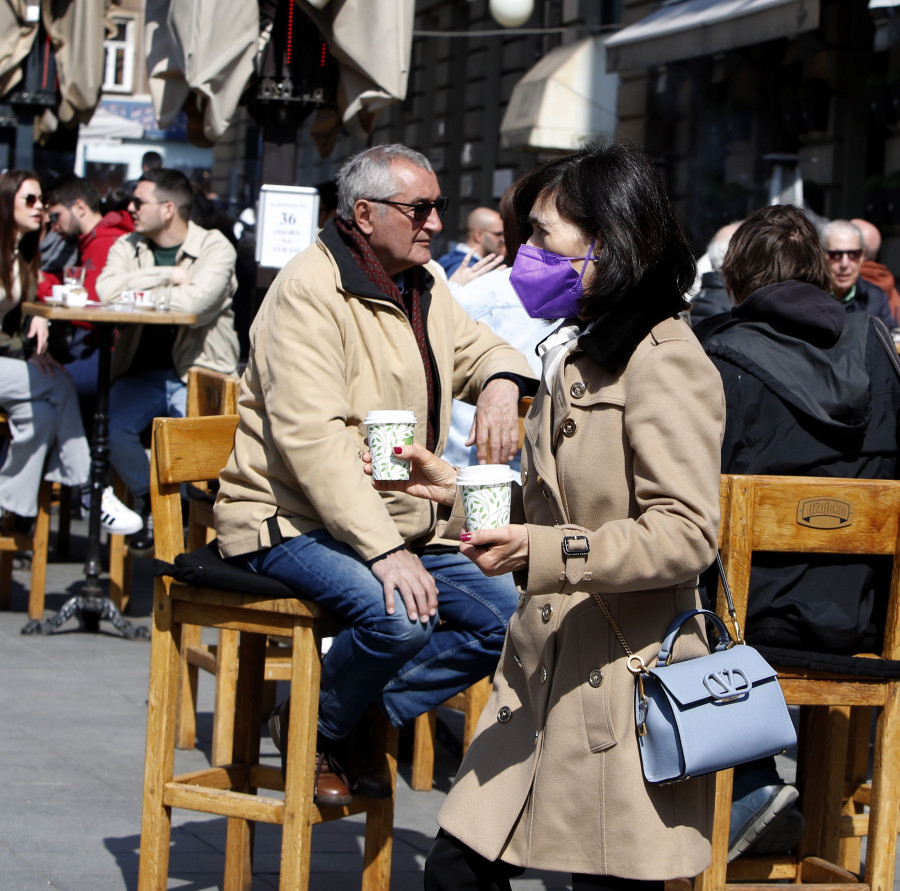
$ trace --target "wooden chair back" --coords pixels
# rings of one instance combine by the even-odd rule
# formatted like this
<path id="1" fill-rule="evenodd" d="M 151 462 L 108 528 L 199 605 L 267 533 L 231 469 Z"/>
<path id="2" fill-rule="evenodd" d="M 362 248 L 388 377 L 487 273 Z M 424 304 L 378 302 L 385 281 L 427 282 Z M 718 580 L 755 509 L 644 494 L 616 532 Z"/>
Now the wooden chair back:
<path id="1" fill-rule="evenodd" d="M 239 384 L 239 378 L 194 365 L 188 372 L 188 386 L 186 412 L 186 417 L 194 417 L 214 415 L 235 414 L 237 410 L 237 396 Z"/>
<path id="2" fill-rule="evenodd" d="M 776 880 L 803 885 L 826 883 L 845 889 L 874 888 L 889 890 L 893 885 L 897 831 L 900 826 L 900 702 L 898 679 L 776 665 L 787 703 L 802 706 L 797 781 L 801 789 L 801 807 L 807 822 L 807 831 L 795 854 L 766 857 L 743 855 L 729 865 L 727 861 L 733 770 L 718 773 L 711 867 L 695 880 L 696 891 L 721 891 L 725 888 L 771 888 Z M 900 597 L 900 482 L 809 477 L 723 475 L 721 485 L 722 518 L 719 537 L 722 557 L 741 628 L 745 625 L 753 552 L 855 555 L 894 555 L 882 652 L 860 655 L 860 659 L 897 659 Z M 879 713 L 875 738 L 875 762 L 871 787 L 867 853 L 863 868 L 865 884 L 858 882 L 859 859 L 852 865 L 842 855 L 840 837 L 854 834 L 852 819 L 841 818 L 848 739 L 847 720 L 852 708 L 875 707 Z M 716 610 L 727 622 L 727 610 L 720 585 Z"/>

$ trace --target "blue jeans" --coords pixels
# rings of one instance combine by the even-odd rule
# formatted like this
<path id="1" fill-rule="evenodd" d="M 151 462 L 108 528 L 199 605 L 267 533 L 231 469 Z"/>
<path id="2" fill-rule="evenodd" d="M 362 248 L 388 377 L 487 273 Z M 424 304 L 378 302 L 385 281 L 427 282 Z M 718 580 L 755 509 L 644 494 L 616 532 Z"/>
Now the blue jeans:
<path id="1" fill-rule="evenodd" d="M 517 593 L 510 576 L 486 578 L 477 567 L 459 553 L 422 555 L 422 563 L 435 579 L 439 592 L 439 613 L 427 622 L 410 621 L 398 595 L 395 615 L 385 613 L 383 586 L 354 550 L 332 538 L 325 530 L 318 530 L 286 540 L 275 547 L 244 556 L 246 568 L 281 580 L 303 596 L 326 607 L 345 627 L 334 640 L 323 661 L 318 729 L 327 737 L 338 740 L 348 736 L 368 706 L 378 699 L 394 726 L 406 724 L 493 671 L 497 665 L 508 620 L 517 607 Z"/>
<path id="2" fill-rule="evenodd" d="M 120 378 L 114 382 L 110 390 L 109 455 L 110 464 L 125 483 L 134 497 L 145 497 L 149 492 L 149 461 L 140 437 L 155 417 L 185 417 L 187 388 L 173 370 L 154 370 Z"/>

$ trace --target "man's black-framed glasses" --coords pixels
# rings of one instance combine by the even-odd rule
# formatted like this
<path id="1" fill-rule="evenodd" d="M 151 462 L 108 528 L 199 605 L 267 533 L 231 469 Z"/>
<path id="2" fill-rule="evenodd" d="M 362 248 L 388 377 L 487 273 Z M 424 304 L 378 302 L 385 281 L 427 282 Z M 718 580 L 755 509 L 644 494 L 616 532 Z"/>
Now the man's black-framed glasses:
<path id="1" fill-rule="evenodd" d="M 377 203 L 400 207 L 412 208 L 413 212 L 412 217 L 416 222 L 423 223 L 429 218 L 432 210 L 436 210 L 439 217 L 443 216 L 447 208 L 449 199 L 446 197 L 442 196 L 431 202 L 420 202 L 415 204 L 381 199 L 375 199 L 371 198 L 365 199 L 374 203 Z"/>
<path id="2" fill-rule="evenodd" d="M 827 250 L 826 252 L 830 261 L 839 262 L 842 256 L 846 255 L 849 261 L 854 263 L 859 261 L 863 253 L 862 249 L 852 249 L 848 250 Z"/>

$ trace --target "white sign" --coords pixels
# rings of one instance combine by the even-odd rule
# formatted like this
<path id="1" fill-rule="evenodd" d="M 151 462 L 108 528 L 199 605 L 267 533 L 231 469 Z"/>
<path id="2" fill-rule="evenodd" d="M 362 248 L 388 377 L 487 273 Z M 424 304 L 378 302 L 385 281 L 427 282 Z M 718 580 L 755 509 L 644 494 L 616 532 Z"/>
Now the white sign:
<path id="1" fill-rule="evenodd" d="M 314 243 L 318 227 L 319 194 L 315 188 L 272 185 L 265 184 L 260 189 L 257 229 L 256 260 L 260 266 L 281 269 L 293 256 Z"/>

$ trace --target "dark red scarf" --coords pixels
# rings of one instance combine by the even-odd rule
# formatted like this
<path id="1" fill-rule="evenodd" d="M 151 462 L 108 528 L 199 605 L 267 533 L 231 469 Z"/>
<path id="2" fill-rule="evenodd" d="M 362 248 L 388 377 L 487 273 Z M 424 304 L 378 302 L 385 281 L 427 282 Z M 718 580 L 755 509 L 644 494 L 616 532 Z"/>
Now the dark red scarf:
<path id="1" fill-rule="evenodd" d="M 355 227 L 339 219 L 335 219 L 336 228 L 347 248 L 371 284 L 393 302 L 400 307 L 410 322 L 420 353 L 425 375 L 428 407 L 426 447 L 433 452 L 435 445 L 436 417 L 434 371 L 429 353 L 421 298 L 420 275 L 407 276 L 410 286 L 401 291 L 376 256 L 364 235 Z"/>

